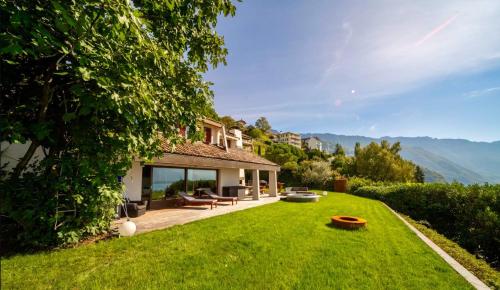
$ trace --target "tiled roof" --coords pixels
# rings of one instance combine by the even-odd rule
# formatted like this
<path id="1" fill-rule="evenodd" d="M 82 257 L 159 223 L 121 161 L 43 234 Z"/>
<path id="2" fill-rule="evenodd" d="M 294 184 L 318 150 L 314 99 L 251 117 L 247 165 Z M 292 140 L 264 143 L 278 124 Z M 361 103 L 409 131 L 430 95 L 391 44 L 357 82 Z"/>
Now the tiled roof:
<path id="1" fill-rule="evenodd" d="M 182 144 L 177 144 L 172 152 L 172 146 L 166 141 L 162 142 L 162 147 L 165 153 L 179 154 L 183 155 L 204 157 L 224 160 L 253 163 L 274 166 L 278 166 L 278 165 L 266 159 L 251 152 L 241 149 L 229 148 L 227 152 L 225 149 L 215 145 L 210 145 L 200 142 L 192 143 L 188 141 Z"/>

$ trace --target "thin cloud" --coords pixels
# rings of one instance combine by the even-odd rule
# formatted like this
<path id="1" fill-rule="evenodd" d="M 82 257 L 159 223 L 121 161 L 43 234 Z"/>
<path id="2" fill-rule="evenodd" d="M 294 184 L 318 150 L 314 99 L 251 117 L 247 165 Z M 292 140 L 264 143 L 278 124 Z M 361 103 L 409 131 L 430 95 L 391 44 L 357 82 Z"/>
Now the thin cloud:
<path id="1" fill-rule="evenodd" d="M 323 73 L 320 81 L 317 86 L 318 87 L 323 85 L 329 76 L 335 70 L 337 66 L 336 63 L 341 59 L 344 54 L 344 52 L 349 44 L 353 35 L 353 29 L 351 23 L 345 20 L 342 24 L 342 29 L 344 36 L 343 34 L 344 39 L 341 46 L 335 52 L 334 56 L 334 60 L 327 68 Z"/>
<path id="2" fill-rule="evenodd" d="M 471 91 L 464 94 L 465 97 L 468 98 L 476 98 L 489 95 L 495 92 L 500 92 L 500 87 L 493 87 L 489 88 L 478 90 Z"/>
<path id="3" fill-rule="evenodd" d="M 497 36 L 500 23 L 500 1 L 483 1 L 479 10 L 476 2 L 462 1 L 450 2 L 446 1 L 424 2 L 417 1 L 407 5 L 401 4 L 398 10 L 381 10 L 378 4 L 367 4 L 366 11 L 376 11 L 367 13 L 357 11 L 350 14 L 350 24 L 357 34 L 351 40 L 341 59 L 331 58 L 336 68 L 325 74 L 325 66 L 321 73 L 326 76 L 321 89 L 332 95 L 362 103 L 367 99 L 377 99 L 393 97 L 422 86 L 455 75 L 480 72 L 499 65 L 500 40 Z M 349 93 L 353 88 L 364 93 L 351 95 Z M 429 23 L 441 23 L 429 31 Z M 451 16 L 449 11 L 459 11 Z M 438 35 L 440 41 L 433 41 Z M 325 46 L 325 51 L 330 48 Z"/>

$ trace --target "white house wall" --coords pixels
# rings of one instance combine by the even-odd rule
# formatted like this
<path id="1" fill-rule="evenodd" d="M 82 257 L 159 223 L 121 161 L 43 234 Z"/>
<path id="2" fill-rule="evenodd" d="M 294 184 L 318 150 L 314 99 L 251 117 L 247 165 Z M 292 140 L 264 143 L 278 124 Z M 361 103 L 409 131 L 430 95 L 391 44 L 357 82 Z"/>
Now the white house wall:
<path id="1" fill-rule="evenodd" d="M 139 161 L 134 161 L 131 168 L 128 171 L 126 175 L 123 179 L 123 182 L 126 188 L 125 191 L 127 196 L 130 200 L 137 201 L 141 200 L 142 190 L 142 168 Z"/>
<path id="2" fill-rule="evenodd" d="M 23 144 L 10 144 L 7 142 L 2 142 L 0 148 L 2 152 L 0 157 L 0 166 L 4 166 L 6 163 L 5 171 L 10 172 L 19 162 L 19 161 L 24 155 L 27 151 L 32 141 L 28 141 L 27 143 Z M 43 151 L 40 145 L 35 151 L 32 158 L 30 160 L 29 165 L 33 164 L 34 161 L 41 161 L 44 157 Z"/>
<path id="3" fill-rule="evenodd" d="M 242 184 L 240 185 L 246 185 L 245 174 L 245 170 L 243 169 L 239 169 L 239 179 L 242 180 Z"/>
<path id="4" fill-rule="evenodd" d="M 240 169 L 226 168 L 221 168 L 223 169 L 219 169 L 219 180 L 218 189 L 219 193 L 222 193 L 222 187 L 227 186 L 232 186 L 239 185 L 240 175 Z"/>

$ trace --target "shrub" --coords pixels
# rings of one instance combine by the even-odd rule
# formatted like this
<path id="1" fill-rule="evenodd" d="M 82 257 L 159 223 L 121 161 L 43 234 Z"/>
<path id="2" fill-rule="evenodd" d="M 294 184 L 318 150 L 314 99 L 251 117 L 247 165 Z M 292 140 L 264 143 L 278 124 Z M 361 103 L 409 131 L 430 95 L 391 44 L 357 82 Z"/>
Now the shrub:
<path id="1" fill-rule="evenodd" d="M 300 179 L 296 176 L 296 170 L 291 170 L 286 168 L 282 168 L 280 172 L 278 174 L 278 180 L 283 183 L 285 187 L 297 187 L 302 186 Z"/>
<path id="2" fill-rule="evenodd" d="M 358 177 L 352 177 L 348 179 L 348 192 L 353 192 L 359 188 L 365 186 L 373 186 L 377 185 L 380 186 L 386 184 L 386 183 L 379 181 L 374 181 L 366 178 Z"/>
<path id="3" fill-rule="evenodd" d="M 359 186 L 360 181 L 356 181 L 350 188 L 350 192 L 356 195 L 380 200 L 386 203 L 394 209 L 407 215 L 416 220 L 425 220 L 437 231 L 459 244 L 472 253 L 483 257 L 493 265 L 498 266 L 500 255 L 499 251 L 500 247 L 500 185 L 475 185 L 465 186 L 459 183 L 447 184 L 402 184 L 382 186 Z"/>
<path id="4" fill-rule="evenodd" d="M 300 165 L 299 169 L 297 173 L 304 186 L 321 189 L 326 189 L 328 183 L 332 181 L 333 177 L 333 171 L 331 170 L 329 162 L 323 161 L 303 161 Z"/>

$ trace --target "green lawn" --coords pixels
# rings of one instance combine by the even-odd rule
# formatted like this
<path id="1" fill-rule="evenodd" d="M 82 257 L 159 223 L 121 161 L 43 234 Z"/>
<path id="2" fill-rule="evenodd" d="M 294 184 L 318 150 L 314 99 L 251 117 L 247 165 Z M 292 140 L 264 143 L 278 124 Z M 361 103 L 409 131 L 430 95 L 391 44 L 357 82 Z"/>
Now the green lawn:
<path id="1" fill-rule="evenodd" d="M 422 242 L 379 202 L 349 195 L 334 193 L 314 204 L 280 202 L 129 238 L 123 238 L 78 248 L 24 256 L 18 256 L 2 260 L 1 267 L 2 289 L 24 288 L 35 289 L 85 289 L 89 288 L 100 289 L 222 289 L 463 289 L 471 289 L 468 283 Z M 362 216 L 368 220 L 368 229 L 359 231 L 347 231 L 329 227 L 329 217 L 335 214 Z"/>

